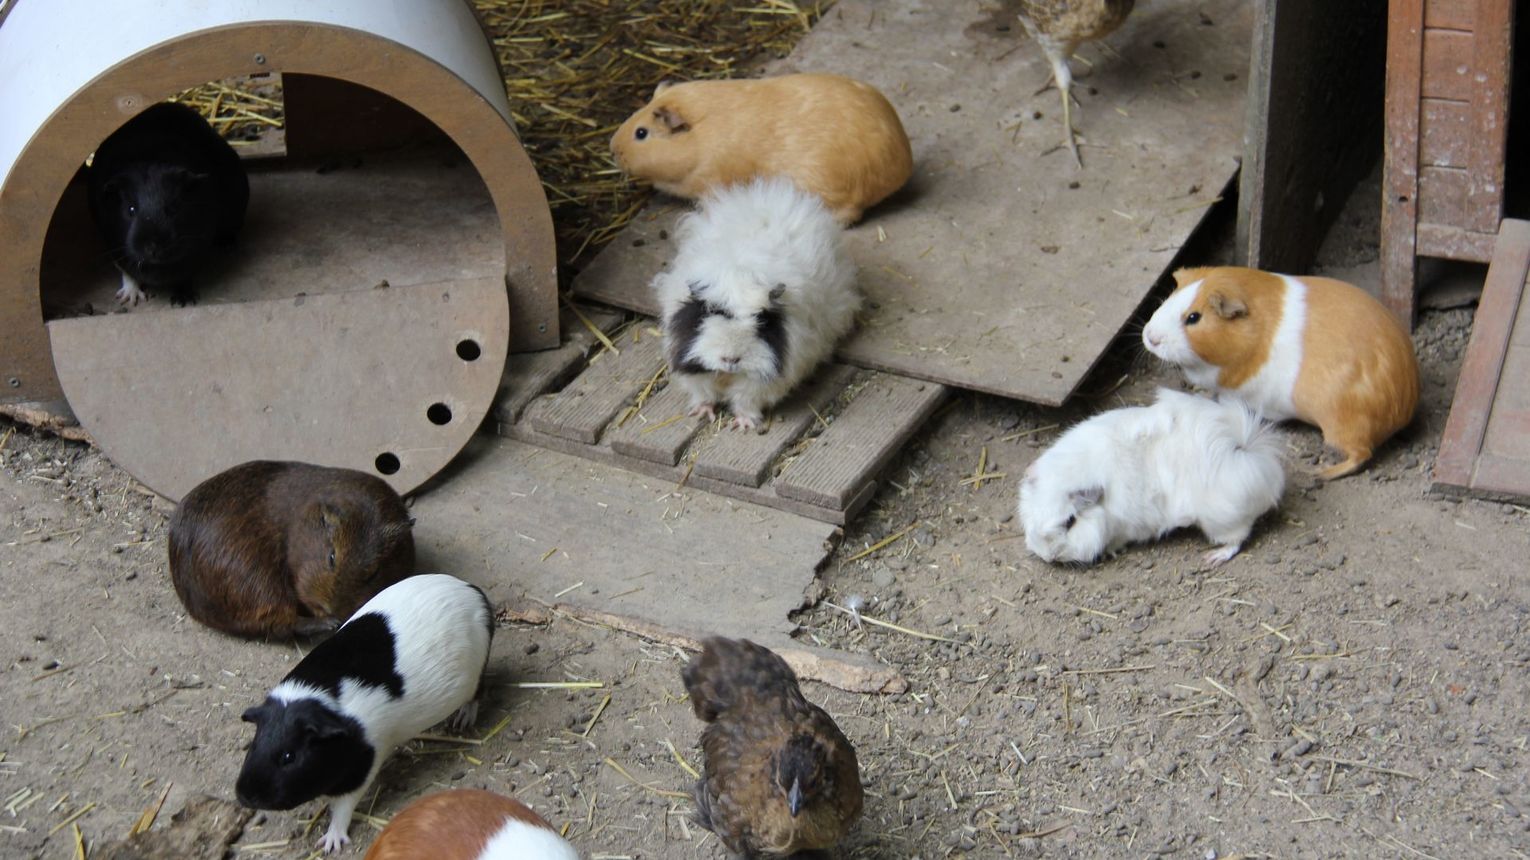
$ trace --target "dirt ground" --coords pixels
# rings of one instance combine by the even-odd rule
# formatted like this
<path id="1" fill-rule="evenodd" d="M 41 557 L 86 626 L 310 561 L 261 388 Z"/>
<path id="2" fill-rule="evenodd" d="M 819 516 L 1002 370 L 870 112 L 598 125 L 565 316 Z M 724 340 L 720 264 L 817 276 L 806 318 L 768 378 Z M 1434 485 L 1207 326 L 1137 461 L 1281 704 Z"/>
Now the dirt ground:
<path id="1" fill-rule="evenodd" d="M 1014 476 L 1067 424 L 1100 409 L 1147 400 L 1156 384 L 1178 382 L 1129 344 L 1116 351 L 1069 409 L 1055 412 L 976 395 L 956 398 L 900 460 L 872 508 L 853 525 L 822 577 L 834 603 L 861 596 L 868 615 L 954 640 L 927 642 L 815 607 L 801 614 L 802 635 L 844 649 L 870 653 L 903 671 L 912 689 L 897 696 L 860 696 L 807 684 L 858 747 L 867 791 L 866 813 L 843 857 L 1504 857 L 1530 854 L 1530 696 L 1526 675 L 1530 509 L 1432 496 L 1428 476 L 1469 332 L 1471 309 L 1426 312 L 1415 335 L 1426 377 L 1420 419 L 1361 475 L 1326 486 L 1302 473 L 1319 451 L 1315 430 L 1287 428 L 1294 477 L 1282 507 L 1264 521 L 1241 557 L 1210 573 L 1196 569 L 1206 542 L 1189 532 L 1088 569 L 1054 568 L 1026 555 L 1016 532 Z M 237 719 L 301 654 L 300 643 L 243 643 L 188 621 L 169 586 L 165 558 L 166 508 L 91 448 L 3 424 L 0 434 L 0 856 L 75 857 L 75 826 L 91 851 L 118 837 L 168 789 L 160 826 L 191 797 L 206 793 L 228 798 L 251 730 Z M 481 745 L 423 741 L 389 763 L 353 831 L 357 857 L 381 821 L 418 795 L 452 785 L 516 793 L 553 821 L 591 858 L 724 857 L 717 840 L 691 823 L 684 760 L 699 765 L 698 730 L 678 679 L 683 653 L 560 616 L 546 626 L 501 628 L 478 732 L 505 725 Z M 1377 228 L 1375 180 L 1359 193 L 1323 254 L 1328 270 L 1374 278 Z M 240 857 L 307 857 L 316 834 L 316 805 L 256 816 L 240 843 Z M 602 690 L 532 690 L 505 681 L 601 680 Z M 979 486 L 964 483 L 987 446 L 987 468 L 1011 476 Z M 897 541 L 859 561 L 849 556 L 900 531 Z"/>

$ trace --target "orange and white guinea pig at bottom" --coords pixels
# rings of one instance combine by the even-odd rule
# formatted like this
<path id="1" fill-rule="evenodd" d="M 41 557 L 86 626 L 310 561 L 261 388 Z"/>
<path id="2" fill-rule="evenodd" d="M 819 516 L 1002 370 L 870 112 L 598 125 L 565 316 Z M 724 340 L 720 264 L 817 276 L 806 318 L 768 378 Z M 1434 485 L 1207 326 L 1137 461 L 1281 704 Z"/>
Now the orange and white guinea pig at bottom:
<path id="1" fill-rule="evenodd" d="M 368 849 L 365 860 L 577 860 L 578 853 L 546 820 L 517 800 L 484 790 L 458 789 L 432 794 L 417 800 L 395 816 Z"/>
<path id="2" fill-rule="evenodd" d="M 1182 369 L 1193 384 L 1241 399 L 1269 420 L 1298 419 L 1320 427 L 1326 444 L 1339 452 L 1344 459 L 1319 473 L 1328 480 L 1358 471 L 1378 446 L 1412 420 L 1419 398 L 1419 369 L 1410 336 L 1380 302 L 1352 284 L 1322 277 L 1295 277 L 1236 267 L 1184 268 L 1174 274 L 1178 287 L 1153 315 L 1141 334 L 1147 350 Z"/>
<path id="3" fill-rule="evenodd" d="M 625 121 L 611 138 L 614 160 L 629 176 L 653 183 L 659 191 L 694 200 L 712 190 L 770 176 L 785 176 L 803 191 L 818 195 L 842 226 L 857 222 L 866 210 L 902 187 L 913 173 L 911 145 L 895 109 L 877 89 L 861 81 L 830 74 L 794 74 L 762 79 L 712 80 L 659 85 L 650 102 Z"/>

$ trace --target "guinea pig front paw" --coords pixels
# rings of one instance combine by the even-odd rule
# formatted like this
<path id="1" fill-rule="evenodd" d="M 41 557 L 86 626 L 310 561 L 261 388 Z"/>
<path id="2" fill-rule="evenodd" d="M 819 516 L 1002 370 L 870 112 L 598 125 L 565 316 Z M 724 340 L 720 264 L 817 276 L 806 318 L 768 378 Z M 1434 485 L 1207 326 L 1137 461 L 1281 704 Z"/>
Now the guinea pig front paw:
<path id="1" fill-rule="evenodd" d="M 708 422 L 715 421 L 716 417 L 715 404 L 711 403 L 699 403 L 692 406 L 687 415 L 694 417 L 698 416 L 705 417 Z"/>
<path id="2" fill-rule="evenodd" d="M 197 304 L 199 296 L 195 290 L 185 287 L 181 287 L 173 290 L 170 296 L 171 305 L 174 307 L 185 307 Z"/>
<path id="3" fill-rule="evenodd" d="M 133 307 L 146 300 L 146 295 L 140 286 L 124 277 L 123 283 L 116 292 L 115 297 L 118 304 L 127 307 Z"/>
<path id="4" fill-rule="evenodd" d="M 735 430 L 750 431 L 762 430 L 763 424 L 763 415 L 757 414 L 736 414 L 731 423 L 731 427 Z"/>
<path id="5" fill-rule="evenodd" d="M 352 840 L 346 832 L 337 832 L 332 825 L 319 840 L 316 846 L 326 854 L 336 853 L 350 844 Z"/>

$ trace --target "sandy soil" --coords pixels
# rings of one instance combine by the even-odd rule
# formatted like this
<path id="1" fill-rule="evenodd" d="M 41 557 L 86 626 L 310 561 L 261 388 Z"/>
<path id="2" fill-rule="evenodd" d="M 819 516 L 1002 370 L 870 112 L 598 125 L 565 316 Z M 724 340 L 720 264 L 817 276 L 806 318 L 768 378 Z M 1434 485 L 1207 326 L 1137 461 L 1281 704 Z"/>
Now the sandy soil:
<path id="1" fill-rule="evenodd" d="M 1170 376 L 1127 345 L 1104 364 L 1071 409 L 1053 412 L 974 395 L 957 399 L 906 454 L 823 574 L 830 600 L 864 599 L 867 614 L 952 640 L 938 643 L 851 622 L 825 607 L 802 613 L 803 636 L 876 656 L 903 671 L 913 687 L 901 696 L 859 696 L 808 684 L 859 748 L 868 797 L 865 816 L 843 856 L 896 858 L 1053 856 L 1504 857 L 1530 854 L 1527 689 L 1530 530 L 1525 507 L 1437 498 L 1428 491 L 1430 468 L 1469 331 L 1469 309 L 1426 313 L 1415 336 L 1427 375 L 1420 419 L 1361 475 L 1326 486 L 1298 473 L 1280 510 L 1265 520 L 1242 555 L 1214 572 L 1197 570 L 1204 539 L 1190 532 L 1086 570 L 1051 567 L 1025 555 L 1014 522 L 1014 478 L 964 485 L 986 445 L 988 468 L 1015 476 L 1068 423 L 1102 408 L 1145 401 Z M 300 656 L 300 645 L 238 642 L 202 629 L 184 616 L 167 581 L 164 507 L 91 448 L 0 425 L 0 856 L 73 857 L 75 824 L 92 850 L 120 836 L 168 788 L 164 817 L 201 792 L 228 797 L 251 730 L 237 718 Z M 480 732 L 509 721 L 482 745 L 422 742 L 385 768 L 376 798 L 362 805 L 378 822 L 421 793 L 448 786 L 477 786 L 519 795 L 558 824 L 589 857 L 724 857 L 718 842 L 689 822 L 688 777 L 675 755 L 698 764 L 697 730 L 679 679 L 683 653 L 561 617 L 542 627 L 508 626 L 497 637 Z M 257 815 L 239 857 L 307 857 L 313 803 L 294 812 Z M 1374 182 L 1324 253 L 1330 269 L 1375 273 Z M 1294 471 L 1310 467 L 1319 449 L 1315 430 L 1287 428 Z M 509 680 L 603 680 L 604 690 L 523 690 Z M 903 537 L 861 561 L 846 561 L 860 549 L 899 531 Z M 364 820 L 352 826 L 360 849 L 376 831 Z"/>

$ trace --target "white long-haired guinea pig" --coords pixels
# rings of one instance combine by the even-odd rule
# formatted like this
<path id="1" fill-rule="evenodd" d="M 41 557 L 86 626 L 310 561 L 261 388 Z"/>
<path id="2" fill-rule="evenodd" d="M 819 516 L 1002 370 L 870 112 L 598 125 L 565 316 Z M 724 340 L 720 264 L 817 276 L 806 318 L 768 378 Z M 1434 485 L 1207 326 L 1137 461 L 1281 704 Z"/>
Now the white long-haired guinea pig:
<path id="1" fill-rule="evenodd" d="M 330 853 L 349 843 L 348 828 L 357 804 L 394 748 L 450 716 L 453 728 L 468 728 L 476 718 L 477 698 L 495 624 L 492 608 L 481 590 L 455 577 L 431 574 L 408 577 L 377 594 L 332 635 L 308 654 L 267 696 L 263 703 L 244 712 L 243 719 L 256 724 L 256 733 L 235 786 L 240 804 L 255 809 L 287 810 L 321 796 L 332 796 L 330 825 L 319 844 Z"/>
<path id="2" fill-rule="evenodd" d="M 705 197 L 698 211 L 684 216 L 678 229 L 679 252 L 668 269 L 656 275 L 652 283 L 661 307 L 671 378 L 690 394 L 692 414 L 715 418 L 714 405 L 727 396 L 737 429 L 754 429 L 762 424 L 764 411 L 775 405 L 832 353 L 837 342 L 852 328 L 862 298 L 855 284 L 855 269 L 842 244 L 842 231 L 817 197 L 799 190 L 786 179 L 772 178 L 726 188 Z"/>
<path id="3" fill-rule="evenodd" d="M 1319 473 L 1329 480 L 1356 472 L 1371 456 L 1376 447 L 1411 421 L 1419 400 L 1419 372 L 1411 338 L 1385 306 L 1357 287 L 1334 279 L 1279 275 L 1247 268 L 1219 267 L 1176 271 L 1177 290 L 1157 310 L 1143 330 L 1143 345 L 1157 357 L 1182 368 L 1191 383 L 1243 400 L 1270 420 L 1298 419 L 1320 427 L 1326 444 L 1342 453 L 1343 460 Z"/>
<path id="4" fill-rule="evenodd" d="M 1029 549 L 1047 562 L 1091 563 L 1134 542 L 1156 539 L 1175 529 L 1195 524 L 1218 546 L 1204 556 L 1207 564 L 1214 567 L 1236 556 L 1258 517 L 1279 503 L 1285 483 L 1280 444 L 1263 421 L 1239 401 L 1222 402 L 1162 388 L 1154 405 L 1116 409 L 1095 416 L 1071 428 L 1029 466 L 1019 487 L 1019 514 Z"/>
<path id="5" fill-rule="evenodd" d="M 520 801 L 488 791 L 473 789 L 458 789 L 439 792 L 421 798 L 393 817 L 368 850 L 365 860 L 531 860 L 578 860 L 578 853 L 547 821 Z"/>

